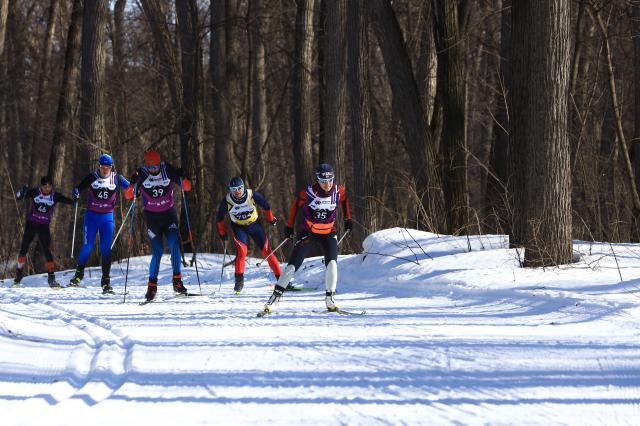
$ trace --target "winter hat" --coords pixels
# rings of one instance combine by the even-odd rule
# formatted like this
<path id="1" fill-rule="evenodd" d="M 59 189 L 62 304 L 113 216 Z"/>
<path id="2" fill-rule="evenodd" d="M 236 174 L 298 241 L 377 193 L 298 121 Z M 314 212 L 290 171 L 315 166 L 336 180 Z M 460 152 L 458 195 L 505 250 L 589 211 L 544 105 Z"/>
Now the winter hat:
<path id="1" fill-rule="evenodd" d="M 152 149 L 146 152 L 145 151 L 144 157 L 145 165 L 148 166 L 156 166 L 160 164 L 161 158 L 160 153 L 156 150 Z"/>

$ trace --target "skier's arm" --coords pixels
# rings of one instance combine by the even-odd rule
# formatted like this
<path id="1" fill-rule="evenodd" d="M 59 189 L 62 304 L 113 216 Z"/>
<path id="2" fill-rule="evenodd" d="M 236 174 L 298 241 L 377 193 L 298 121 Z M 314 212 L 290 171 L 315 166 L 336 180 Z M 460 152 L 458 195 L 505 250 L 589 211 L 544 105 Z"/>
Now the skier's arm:
<path id="1" fill-rule="evenodd" d="M 116 178 L 119 187 L 126 189 L 125 190 L 130 187 L 130 182 L 123 176 L 119 174 L 118 174 Z"/>
<path id="2" fill-rule="evenodd" d="M 57 203 L 70 204 L 74 204 L 74 201 L 71 199 L 57 192 L 55 192 L 54 195 L 54 202 Z"/>
<path id="3" fill-rule="evenodd" d="M 87 188 L 97 179 L 97 175 L 94 173 L 90 173 L 89 175 L 85 176 L 85 177 L 75 188 L 76 190 L 77 188 L 78 192 L 81 192 Z"/>
<path id="4" fill-rule="evenodd" d="M 292 228 L 294 227 L 298 208 L 304 205 L 307 199 L 306 190 L 304 189 L 299 192 L 299 194 L 295 197 L 291 206 L 287 222 L 287 227 Z"/>
<path id="5" fill-rule="evenodd" d="M 349 202 L 346 193 L 344 186 L 339 186 L 339 190 L 341 203 L 345 220 L 347 219 L 351 219 L 351 215 Z"/>
<path id="6" fill-rule="evenodd" d="M 181 187 L 184 191 L 188 192 L 192 189 L 191 181 L 186 177 L 183 169 L 179 168 L 176 169 L 173 165 L 165 163 L 165 168 L 167 172 L 169 179 L 175 184 Z"/>
<path id="7" fill-rule="evenodd" d="M 269 223 L 273 223 L 276 219 L 265 197 L 261 193 L 253 191 L 253 198 L 258 205 L 264 212 L 265 218 Z"/>
<path id="8" fill-rule="evenodd" d="M 226 237 L 226 231 L 224 221 L 224 219 L 228 211 L 226 199 L 225 200 L 224 196 L 219 206 L 216 218 L 216 223 L 219 236 L 224 240 Z"/>
<path id="9" fill-rule="evenodd" d="M 34 188 L 30 189 L 27 185 L 24 185 L 16 194 L 16 200 L 20 200 L 28 198 L 33 198 L 37 195 L 38 191 Z"/>

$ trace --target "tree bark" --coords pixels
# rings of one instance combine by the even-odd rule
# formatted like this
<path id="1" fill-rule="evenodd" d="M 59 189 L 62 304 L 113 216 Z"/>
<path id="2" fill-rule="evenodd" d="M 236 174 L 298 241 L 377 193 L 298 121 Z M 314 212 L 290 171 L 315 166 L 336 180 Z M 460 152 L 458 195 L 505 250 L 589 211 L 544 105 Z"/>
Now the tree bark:
<path id="1" fill-rule="evenodd" d="M 203 128 L 204 124 L 203 109 L 198 95 L 201 85 L 201 76 L 200 72 L 201 52 L 198 34 L 198 21 L 197 6 L 195 0 L 176 0 L 176 8 L 181 51 L 183 95 L 181 113 L 179 117 L 179 127 L 181 146 L 182 165 L 188 176 L 192 178 L 192 189 L 189 197 L 192 205 L 197 205 L 202 208 L 189 210 L 193 234 L 197 235 L 201 244 L 205 246 L 209 238 L 208 233 L 203 232 L 206 225 L 206 197 L 204 163 Z"/>
<path id="2" fill-rule="evenodd" d="M 113 56 L 114 60 L 113 79 L 115 83 L 115 89 L 116 103 L 115 107 L 116 123 L 116 131 L 117 139 L 114 145 L 116 146 L 120 165 L 120 170 L 130 172 L 129 165 L 128 150 L 125 143 L 128 139 L 128 132 L 127 89 L 125 85 L 126 80 L 124 42 L 125 38 L 124 17 L 127 0 L 116 0 L 114 7 L 113 20 Z"/>
<path id="3" fill-rule="evenodd" d="M 296 188 L 301 188 L 312 178 L 313 172 L 312 139 L 311 120 L 312 98 L 311 94 L 312 86 L 312 77 L 311 72 L 313 64 L 313 16 L 314 0 L 298 0 L 295 30 L 295 58 L 292 94 L 292 111 L 291 116 L 292 126 L 294 166 L 296 181 Z"/>
<path id="4" fill-rule="evenodd" d="M 511 85 L 511 144 L 513 148 L 513 185 L 509 188 L 515 199 L 514 208 L 515 220 L 512 241 L 525 247 L 524 266 L 546 266 L 570 263 L 572 259 L 571 218 L 571 183 L 568 132 L 568 106 L 567 99 L 570 74 L 570 0 L 538 0 L 525 2 L 514 2 L 512 6 Z"/>
<path id="5" fill-rule="evenodd" d="M 210 5 L 211 23 L 210 33 L 211 53 L 210 58 L 211 88 L 213 108 L 215 159 L 215 174 L 220 190 L 215 192 L 218 196 L 222 196 L 222 190 L 235 171 L 233 166 L 230 136 L 229 101 L 226 82 L 227 74 L 227 44 L 226 37 L 227 17 L 226 0 L 212 0 Z"/>
<path id="6" fill-rule="evenodd" d="M 458 0 L 435 0 L 435 13 L 437 25 L 437 37 L 438 59 L 442 73 L 438 82 L 443 87 L 443 120 L 442 139 L 443 177 L 445 205 L 448 218 L 448 232 L 455 235 L 465 231 L 470 224 L 469 200 L 467 176 L 466 106 L 465 101 L 465 44 L 462 38 L 462 32 L 459 26 Z"/>
<path id="7" fill-rule="evenodd" d="M 10 0 L 0 0 L 0 57 L 2 57 L 4 53 L 5 41 L 5 36 L 7 29 L 7 22 L 8 12 L 9 8 L 8 8 Z"/>
<path id="8" fill-rule="evenodd" d="M 321 161 L 334 165 L 337 181 L 345 181 L 346 176 L 345 163 L 345 144 L 344 140 L 345 116 L 345 85 L 344 81 L 345 67 L 345 18 L 347 2 L 343 0 L 325 1 L 325 15 L 322 45 L 323 55 L 323 64 L 322 73 L 323 77 L 322 112 L 323 127 Z"/>
<path id="9" fill-rule="evenodd" d="M 512 221 L 511 213 L 512 199 L 507 190 L 510 157 L 509 136 L 509 115 L 508 94 L 509 72 L 508 61 L 510 41 L 510 32 L 511 0 L 503 0 L 501 9 L 500 44 L 498 63 L 496 67 L 498 75 L 497 79 L 498 95 L 495 103 L 493 140 L 490 154 L 489 171 L 487 178 L 486 199 L 485 203 L 488 223 L 491 230 L 496 233 L 510 234 Z"/>
<path id="10" fill-rule="evenodd" d="M 80 132 L 83 143 L 84 154 L 79 162 L 83 171 L 94 169 L 98 158 L 101 152 L 110 151 L 105 125 L 105 106 L 104 97 L 105 91 L 106 55 L 106 37 L 108 13 L 108 2 L 97 0 L 85 0 L 85 4 L 83 16 L 81 56 L 82 57 L 81 78 Z"/>
<path id="11" fill-rule="evenodd" d="M 375 199 L 375 152 L 372 135 L 371 111 L 369 87 L 369 54 L 367 46 L 368 23 L 367 0 L 352 0 L 347 3 L 347 34 L 348 58 L 347 78 L 349 91 L 351 122 L 351 137 L 353 160 L 353 181 L 351 198 L 354 206 L 353 212 L 355 221 L 353 243 L 360 247 L 365 237 L 369 234 L 377 231 L 379 225 Z"/>
<path id="12" fill-rule="evenodd" d="M 82 24 L 83 0 L 74 0 L 72 10 L 69 27 L 67 33 L 67 43 L 65 53 L 65 59 L 62 80 L 58 98 L 58 104 L 49 160 L 48 174 L 52 177 L 53 182 L 56 187 L 63 187 L 64 166 L 71 151 L 67 149 L 69 145 L 70 132 L 72 125 L 73 108 L 76 95 L 76 82 L 79 72 L 80 38 Z"/>
<path id="13" fill-rule="evenodd" d="M 416 180 L 417 196 L 425 215 L 422 219 L 427 228 L 433 231 L 443 231 L 446 219 L 442 197 L 442 188 L 433 136 L 427 123 L 405 44 L 399 24 L 388 0 L 371 0 L 369 6 L 375 31 L 384 61 L 386 71 L 392 91 L 392 105 L 400 117 L 404 134 L 404 141 L 410 158 L 411 170 Z"/>
<path id="14" fill-rule="evenodd" d="M 34 181 L 41 173 L 44 168 L 45 160 L 42 154 L 42 147 L 46 146 L 44 139 L 44 133 L 43 129 L 44 125 L 43 108 L 45 105 L 44 99 L 48 84 L 51 79 L 50 68 L 53 46 L 53 39 L 55 31 L 60 2 L 57 0 L 50 0 L 44 39 L 42 46 L 38 75 L 37 91 L 35 103 L 34 123 L 31 144 L 31 159 L 30 164 L 32 165 L 30 181 Z"/>

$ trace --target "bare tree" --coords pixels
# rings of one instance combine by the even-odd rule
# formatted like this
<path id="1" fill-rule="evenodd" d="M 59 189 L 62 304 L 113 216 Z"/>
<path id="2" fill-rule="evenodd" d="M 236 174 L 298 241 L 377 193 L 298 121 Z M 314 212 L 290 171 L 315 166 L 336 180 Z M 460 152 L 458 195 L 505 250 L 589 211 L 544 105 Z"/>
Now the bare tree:
<path id="1" fill-rule="evenodd" d="M 198 95 L 201 85 L 201 51 L 198 33 L 198 19 L 197 6 L 195 0 L 176 0 L 176 6 L 181 53 L 183 95 L 179 119 L 179 127 L 181 147 L 182 166 L 193 179 L 193 187 L 191 197 L 193 205 L 204 204 L 206 193 L 205 182 L 203 132 L 204 120 L 201 99 Z M 210 234 L 202 232 L 206 225 L 206 213 L 200 209 L 192 209 L 190 212 L 192 225 L 201 242 L 207 239 Z"/>
<path id="2" fill-rule="evenodd" d="M 372 0 L 369 6 L 374 23 L 375 31 L 381 51 L 392 92 L 392 102 L 393 108 L 401 119 L 405 145 L 409 154 L 412 172 L 416 180 L 417 187 L 421 197 L 420 202 L 428 217 L 424 218 L 427 225 L 433 230 L 440 230 L 444 228 L 445 216 L 442 195 L 441 181 L 433 136 L 426 120 L 402 33 L 389 0 Z"/>
<path id="3" fill-rule="evenodd" d="M 311 115 L 311 106 L 312 98 L 311 93 L 312 77 L 311 73 L 313 61 L 313 16 L 314 0 L 298 0 L 297 7 L 295 37 L 295 58 L 292 94 L 292 129 L 294 165 L 296 180 L 296 187 L 301 188 L 311 178 L 313 171 Z"/>
<path id="4" fill-rule="evenodd" d="M 115 101 L 116 133 L 117 137 L 114 145 L 118 147 L 117 153 L 122 166 L 121 170 L 128 169 L 128 150 L 125 144 L 128 138 L 127 124 L 128 118 L 127 103 L 126 76 L 125 71 L 126 65 L 126 61 L 124 49 L 125 36 L 124 18 L 127 0 L 116 0 L 114 5 L 113 22 L 113 71 L 112 80 L 115 84 Z"/>
<path id="5" fill-rule="evenodd" d="M 372 135 L 369 77 L 368 48 L 368 16 L 366 0 L 348 1 L 347 10 L 347 28 L 348 62 L 347 75 L 350 102 L 351 124 L 351 139 L 353 155 L 353 173 L 352 196 L 356 225 L 354 229 L 354 242 L 359 245 L 369 233 L 375 232 L 379 226 L 375 198 L 375 174 L 374 165 L 375 153 Z"/>
<path id="6" fill-rule="evenodd" d="M 571 219 L 571 183 L 568 135 L 568 106 L 567 99 L 570 69 L 570 0 L 539 0 L 524 2 L 513 2 L 512 9 L 511 79 L 511 144 L 513 148 L 513 185 L 510 189 L 515 199 L 515 224 L 511 241 L 525 246 L 525 266 L 544 266 L 570 263 L 572 258 Z"/>
<path id="7" fill-rule="evenodd" d="M 210 6 L 210 36 L 211 52 L 210 56 L 211 90 L 213 106 L 215 161 L 215 175 L 219 184 L 224 185 L 235 171 L 232 160 L 232 156 L 230 136 L 230 124 L 228 91 L 226 83 L 227 75 L 227 43 L 226 39 L 227 15 L 226 0 L 212 0 Z"/>
<path id="8" fill-rule="evenodd" d="M 448 229 L 450 234 L 457 234 L 466 229 L 470 222 L 468 185 L 467 178 L 466 104 L 465 93 L 465 45 L 459 19 L 460 15 L 458 0 L 434 0 L 435 5 L 436 31 L 436 44 L 439 52 L 438 57 L 439 80 L 438 84 L 442 85 L 443 95 L 443 125 L 441 142 L 443 163 L 443 177 L 445 206 L 448 217 Z"/>
<path id="9" fill-rule="evenodd" d="M 37 92 L 35 102 L 34 125 L 31 141 L 31 181 L 38 177 L 44 167 L 45 161 L 39 148 L 43 144 L 44 130 L 43 131 L 44 124 L 43 109 L 46 105 L 44 101 L 49 82 L 51 79 L 50 71 L 54 38 L 60 5 L 59 0 L 50 0 L 47 17 L 47 21 L 44 39 L 42 45 L 42 54 L 40 60 L 38 75 Z"/>
<path id="10" fill-rule="evenodd" d="M 5 36 L 7 28 L 7 23 L 9 0 L 0 0 L 0 58 L 4 54 Z"/>
<path id="11" fill-rule="evenodd" d="M 323 81 L 322 102 L 322 117 L 323 131 L 321 135 L 321 144 L 320 161 L 332 164 L 335 168 L 338 180 L 345 180 L 346 174 L 344 169 L 345 157 L 345 143 L 344 139 L 345 117 L 345 85 L 344 81 L 345 59 L 345 22 L 347 2 L 342 0 L 323 1 L 325 15 L 322 42 L 323 61 L 322 68 Z"/>
<path id="12" fill-rule="evenodd" d="M 104 97 L 106 86 L 105 76 L 106 72 L 106 35 L 108 19 L 108 2 L 97 0 L 85 0 L 82 30 L 81 59 L 82 60 L 81 73 L 80 135 L 83 141 L 85 155 L 81 157 L 81 169 L 86 170 L 94 166 L 100 151 L 111 150 L 105 126 L 105 106 Z"/>

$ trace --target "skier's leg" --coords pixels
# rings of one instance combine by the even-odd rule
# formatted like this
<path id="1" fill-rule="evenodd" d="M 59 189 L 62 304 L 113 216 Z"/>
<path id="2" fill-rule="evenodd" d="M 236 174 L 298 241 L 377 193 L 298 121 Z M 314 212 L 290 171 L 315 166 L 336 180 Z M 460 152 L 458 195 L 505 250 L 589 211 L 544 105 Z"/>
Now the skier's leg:
<path id="1" fill-rule="evenodd" d="M 24 275 L 24 266 L 26 263 L 27 259 L 26 255 L 28 251 L 29 246 L 35 235 L 35 231 L 33 223 L 27 220 L 26 224 L 20 249 L 18 254 L 16 272 L 16 276 L 14 280 L 14 285 L 18 286 L 22 279 Z"/>
<path id="2" fill-rule="evenodd" d="M 247 227 L 245 226 L 232 225 L 232 233 L 236 250 L 235 269 L 235 280 L 234 291 L 238 292 L 242 291 L 244 284 L 244 272 L 247 252 L 248 252 L 247 244 L 248 242 Z"/>
<path id="3" fill-rule="evenodd" d="M 104 214 L 99 225 L 102 266 L 102 276 L 101 285 L 104 291 L 111 290 L 110 281 L 111 257 L 111 244 L 113 239 L 114 227 L 113 214 Z"/>
<path id="4" fill-rule="evenodd" d="M 255 226 L 250 230 L 250 235 L 258 247 L 261 247 L 262 251 L 262 256 L 267 256 L 271 251 L 271 247 L 268 239 L 262 227 L 259 222 L 254 222 Z M 280 277 L 282 275 L 282 271 L 279 263 L 274 253 L 267 260 L 267 261 L 273 272 L 277 281 Z"/>
<path id="5" fill-rule="evenodd" d="M 328 309 L 333 311 L 338 309 L 334 299 L 338 276 L 337 263 L 337 237 L 334 232 L 322 238 L 321 243 L 324 254 L 326 268 L 325 277 L 325 291 L 326 289 L 325 299 L 326 305 Z"/>

